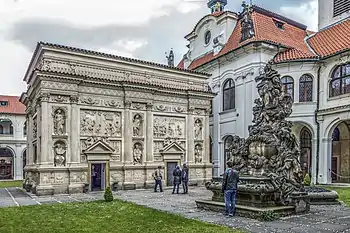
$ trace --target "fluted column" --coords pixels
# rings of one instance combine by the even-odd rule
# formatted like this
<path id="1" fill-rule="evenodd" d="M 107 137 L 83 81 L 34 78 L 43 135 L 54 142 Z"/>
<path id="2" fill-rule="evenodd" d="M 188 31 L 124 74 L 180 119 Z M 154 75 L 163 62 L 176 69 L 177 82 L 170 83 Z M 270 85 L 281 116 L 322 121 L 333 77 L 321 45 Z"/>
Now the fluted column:
<path id="1" fill-rule="evenodd" d="M 145 133 L 146 139 L 146 161 L 149 162 L 153 161 L 153 150 L 152 152 L 153 144 L 153 124 L 152 109 L 153 105 L 152 103 L 148 103 L 146 107 L 147 110 L 146 115 L 146 135 Z"/>
<path id="2" fill-rule="evenodd" d="M 49 112 L 48 106 L 49 94 L 47 93 L 42 93 L 40 99 L 41 103 L 40 116 L 37 117 L 38 123 L 40 122 L 40 133 L 41 137 L 40 146 L 40 158 L 41 164 L 51 164 L 54 162 L 52 161 L 48 161 L 49 149 L 50 149 L 48 145 L 49 145 L 49 119 L 51 119 Z"/>
<path id="3" fill-rule="evenodd" d="M 187 124 L 187 162 L 194 162 L 194 119 L 193 114 L 194 108 L 190 108 L 188 109 Z"/>
<path id="4" fill-rule="evenodd" d="M 79 163 L 80 161 L 79 137 L 80 134 L 79 129 L 80 122 L 79 115 L 79 110 L 77 104 L 78 100 L 78 96 L 72 96 L 70 97 L 71 107 L 71 116 L 68 120 L 70 123 L 70 144 L 71 148 L 70 162 L 73 163 Z"/>
<path id="5" fill-rule="evenodd" d="M 131 101 L 125 101 L 124 106 L 124 133 L 123 137 L 124 141 L 124 162 L 129 163 L 130 163 L 133 161 L 132 150 L 132 124 L 130 108 L 131 106 Z"/>

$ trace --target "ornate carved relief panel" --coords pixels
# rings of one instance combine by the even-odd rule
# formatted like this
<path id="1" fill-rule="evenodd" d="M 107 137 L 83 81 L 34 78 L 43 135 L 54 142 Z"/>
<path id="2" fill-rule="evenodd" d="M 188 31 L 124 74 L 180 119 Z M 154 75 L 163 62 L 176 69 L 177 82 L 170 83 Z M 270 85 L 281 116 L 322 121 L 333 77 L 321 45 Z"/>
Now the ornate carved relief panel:
<path id="1" fill-rule="evenodd" d="M 186 138 L 186 134 L 185 132 L 186 128 L 185 118 L 179 117 L 159 116 L 154 116 L 153 123 L 154 128 L 153 129 L 153 134 L 154 138 Z"/>
<path id="2" fill-rule="evenodd" d="M 121 118 L 121 112 L 113 112 L 93 110 L 81 110 L 80 115 L 80 121 L 81 123 L 80 128 L 80 132 L 81 136 L 98 136 L 117 137 L 121 137 L 122 133 Z"/>

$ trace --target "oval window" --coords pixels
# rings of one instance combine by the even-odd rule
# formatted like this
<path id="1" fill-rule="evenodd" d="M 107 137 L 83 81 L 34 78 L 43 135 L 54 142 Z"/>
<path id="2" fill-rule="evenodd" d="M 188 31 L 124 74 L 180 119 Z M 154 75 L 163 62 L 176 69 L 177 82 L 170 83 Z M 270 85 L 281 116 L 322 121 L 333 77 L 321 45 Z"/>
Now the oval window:
<path id="1" fill-rule="evenodd" d="M 208 30 L 205 34 L 205 43 L 206 45 L 210 43 L 211 37 L 211 32 L 209 31 Z"/>

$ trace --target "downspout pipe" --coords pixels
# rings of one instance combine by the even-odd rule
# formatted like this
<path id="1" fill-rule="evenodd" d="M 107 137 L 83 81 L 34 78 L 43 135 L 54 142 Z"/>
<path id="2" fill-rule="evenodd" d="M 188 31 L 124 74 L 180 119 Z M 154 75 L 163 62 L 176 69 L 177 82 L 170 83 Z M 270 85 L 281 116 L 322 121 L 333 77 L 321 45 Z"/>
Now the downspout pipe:
<path id="1" fill-rule="evenodd" d="M 321 63 L 319 63 L 319 65 L 317 73 L 317 88 L 316 103 L 315 118 L 316 128 L 317 126 L 316 133 L 317 140 L 316 143 L 317 143 L 316 148 L 316 185 L 318 184 L 319 168 L 319 163 L 320 145 L 320 124 L 317 117 L 318 115 L 318 114 L 320 103 L 319 104 L 320 98 L 320 79 Z"/>

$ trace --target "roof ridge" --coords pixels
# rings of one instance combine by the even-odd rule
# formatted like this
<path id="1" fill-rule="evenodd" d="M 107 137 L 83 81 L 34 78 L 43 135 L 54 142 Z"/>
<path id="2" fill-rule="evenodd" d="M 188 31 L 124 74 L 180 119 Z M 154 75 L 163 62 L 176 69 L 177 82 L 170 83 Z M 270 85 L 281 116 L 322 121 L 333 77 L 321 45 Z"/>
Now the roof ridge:
<path id="1" fill-rule="evenodd" d="M 152 66 L 157 66 L 155 67 L 161 68 L 179 71 L 180 72 L 185 72 L 199 75 L 203 75 L 208 76 L 209 74 L 201 72 L 190 70 L 178 68 L 174 66 L 174 67 L 169 66 L 164 64 L 148 61 L 139 59 L 126 57 L 118 55 L 105 53 L 92 50 L 75 47 L 66 45 L 58 44 L 47 42 L 40 41 L 38 44 L 43 46 L 47 46 L 53 48 L 58 48 L 72 50 L 78 52 L 86 53 L 100 56 L 113 58 L 118 59 L 125 61 L 134 62 Z"/>

